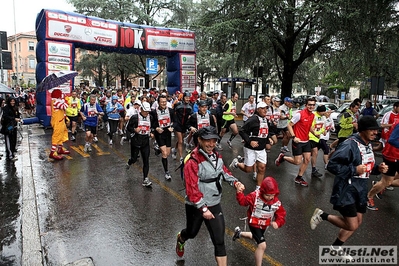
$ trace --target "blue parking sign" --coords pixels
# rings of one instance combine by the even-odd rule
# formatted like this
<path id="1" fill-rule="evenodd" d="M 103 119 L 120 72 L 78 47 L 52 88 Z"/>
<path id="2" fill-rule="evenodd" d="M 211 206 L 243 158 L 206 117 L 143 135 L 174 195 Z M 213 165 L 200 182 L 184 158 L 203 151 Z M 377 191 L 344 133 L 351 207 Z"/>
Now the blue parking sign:
<path id="1" fill-rule="evenodd" d="M 146 61 L 146 74 L 150 75 L 155 74 L 157 74 L 158 70 L 158 60 L 156 59 L 151 58 L 147 58 Z"/>

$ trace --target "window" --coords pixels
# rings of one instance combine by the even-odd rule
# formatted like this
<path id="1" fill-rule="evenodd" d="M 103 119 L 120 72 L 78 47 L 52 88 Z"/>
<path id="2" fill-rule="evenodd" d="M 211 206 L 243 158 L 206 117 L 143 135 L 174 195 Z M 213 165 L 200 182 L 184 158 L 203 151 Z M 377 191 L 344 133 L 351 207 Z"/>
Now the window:
<path id="1" fill-rule="evenodd" d="M 19 52 L 21 52 L 21 42 L 18 43 L 19 47 L 18 50 L 19 48 Z"/>
<path id="2" fill-rule="evenodd" d="M 30 69 L 34 69 L 35 67 L 35 59 L 29 59 L 29 67 Z"/>
<path id="3" fill-rule="evenodd" d="M 144 78 L 140 78 L 139 81 L 139 87 L 144 87 L 145 79 Z"/>
<path id="4" fill-rule="evenodd" d="M 33 41 L 29 41 L 28 43 L 29 51 L 34 51 L 34 42 Z"/>
<path id="5" fill-rule="evenodd" d="M 152 88 L 156 88 L 157 86 L 157 80 L 153 79 L 155 80 L 152 80 Z"/>

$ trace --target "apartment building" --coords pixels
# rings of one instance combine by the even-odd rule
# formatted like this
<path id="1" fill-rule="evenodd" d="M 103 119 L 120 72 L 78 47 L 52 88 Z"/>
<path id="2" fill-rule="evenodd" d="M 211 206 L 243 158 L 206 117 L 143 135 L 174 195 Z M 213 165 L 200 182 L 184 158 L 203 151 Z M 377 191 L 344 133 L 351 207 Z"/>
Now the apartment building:
<path id="1" fill-rule="evenodd" d="M 17 35 L 12 35 L 7 38 L 8 42 L 8 48 L 11 53 L 13 70 L 7 70 L 7 77 L 6 77 L 8 85 L 14 85 L 18 82 L 19 85 L 23 87 L 33 87 L 36 83 L 35 73 L 36 65 L 36 54 L 35 52 L 37 40 L 35 31 L 29 31 L 31 32 L 19 33 L 15 34 Z"/>

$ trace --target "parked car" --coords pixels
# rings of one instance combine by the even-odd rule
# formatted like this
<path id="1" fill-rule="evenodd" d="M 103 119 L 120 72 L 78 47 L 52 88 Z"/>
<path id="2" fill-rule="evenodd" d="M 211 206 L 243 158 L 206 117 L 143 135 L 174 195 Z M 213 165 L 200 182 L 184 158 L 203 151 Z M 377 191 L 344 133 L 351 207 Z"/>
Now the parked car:
<path id="1" fill-rule="evenodd" d="M 338 108 L 336 104 L 327 102 L 316 102 L 316 105 L 314 110 L 316 110 L 316 109 L 319 105 L 323 105 L 326 106 L 327 110 L 337 110 Z M 300 107 L 293 111 L 293 115 L 297 112 L 304 109 L 307 106 L 305 105 L 301 105 Z"/>
<path id="2" fill-rule="evenodd" d="M 384 107 L 385 107 L 391 104 L 395 104 L 394 103 L 399 101 L 399 99 L 397 98 L 386 98 L 388 99 L 384 99 L 379 102 L 379 104 L 383 106 Z"/>
<path id="3" fill-rule="evenodd" d="M 312 95 L 301 95 L 297 97 L 295 97 L 293 98 L 293 102 L 294 106 L 299 107 L 304 104 L 306 99 L 312 97 Z"/>
<path id="4" fill-rule="evenodd" d="M 387 105 L 379 111 L 379 117 L 377 118 L 377 122 L 380 127 L 381 125 L 381 121 L 384 115 L 388 112 L 393 110 L 393 104 L 395 103 L 390 103 L 392 104 Z"/>

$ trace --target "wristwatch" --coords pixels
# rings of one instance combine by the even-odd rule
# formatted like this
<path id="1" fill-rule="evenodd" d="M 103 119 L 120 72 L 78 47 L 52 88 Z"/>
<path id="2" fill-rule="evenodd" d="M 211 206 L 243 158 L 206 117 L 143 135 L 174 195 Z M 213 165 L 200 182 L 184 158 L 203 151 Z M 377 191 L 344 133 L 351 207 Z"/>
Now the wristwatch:
<path id="1" fill-rule="evenodd" d="M 294 139 L 296 136 L 295 135 L 290 138 Z"/>
<path id="2" fill-rule="evenodd" d="M 208 211 L 208 210 L 207 206 L 203 206 L 205 207 L 202 207 L 202 212 L 204 213 Z"/>

